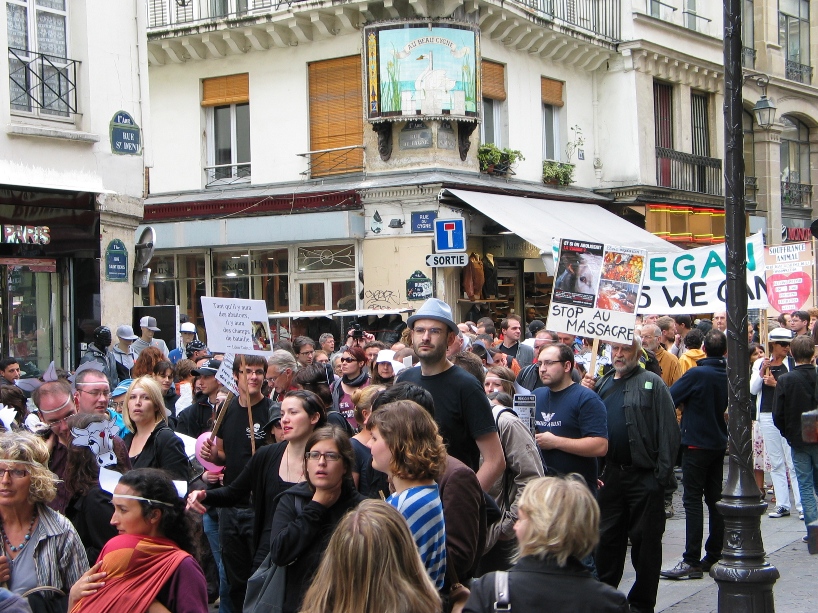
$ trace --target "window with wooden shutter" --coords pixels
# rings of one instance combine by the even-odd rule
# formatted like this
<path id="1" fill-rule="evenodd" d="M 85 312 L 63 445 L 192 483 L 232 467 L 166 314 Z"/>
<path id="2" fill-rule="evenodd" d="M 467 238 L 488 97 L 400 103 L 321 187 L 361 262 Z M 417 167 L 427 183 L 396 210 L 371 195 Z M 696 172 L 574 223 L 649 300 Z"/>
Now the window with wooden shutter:
<path id="1" fill-rule="evenodd" d="M 202 105 L 207 107 L 234 104 L 249 103 L 249 74 L 240 74 L 204 79 L 202 83 Z"/>
<path id="2" fill-rule="evenodd" d="M 506 100 L 505 77 L 505 67 L 501 64 L 486 60 L 482 60 L 482 68 L 481 72 L 482 76 L 482 93 L 483 97 L 502 101 Z"/>
<path id="3" fill-rule="evenodd" d="M 542 77 L 541 80 L 541 95 L 543 104 L 545 104 L 560 107 L 564 106 L 563 91 L 564 83 L 559 81 Z"/>
<path id="4" fill-rule="evenodd" d="M 309 78 L 310 130 L 310 151 L 317 151 L 363 145 L 363 110 L 361 72 L 361 57 L 357 55 L 310 63 L 308 67 Z M 311 177 L 323 176 L 363 170 L 363 148 L 311 155 Z"/>

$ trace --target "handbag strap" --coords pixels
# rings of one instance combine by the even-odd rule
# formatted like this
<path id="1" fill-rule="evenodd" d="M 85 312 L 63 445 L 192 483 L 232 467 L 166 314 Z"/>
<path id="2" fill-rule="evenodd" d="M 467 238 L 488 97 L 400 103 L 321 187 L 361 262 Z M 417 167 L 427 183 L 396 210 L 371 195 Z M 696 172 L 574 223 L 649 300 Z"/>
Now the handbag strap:
<path id="1" fill-rule="evenodd" d="M 508 571 L 495 571 L 495 594 L 494 613 L 510 613 L 511 611 L 510 597 L 508 577 Z"/>

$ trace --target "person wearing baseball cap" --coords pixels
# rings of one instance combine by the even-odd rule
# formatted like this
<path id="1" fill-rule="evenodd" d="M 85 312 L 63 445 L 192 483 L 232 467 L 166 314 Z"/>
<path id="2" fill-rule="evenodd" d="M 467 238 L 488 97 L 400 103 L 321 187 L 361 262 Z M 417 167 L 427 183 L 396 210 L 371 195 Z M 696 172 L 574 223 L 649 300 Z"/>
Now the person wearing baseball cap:
<path id="1" fill-rule="evenodd" d="M 170 362 L 174 365 L 184 357 L 186 357 L 185 351 L 188 346 L 196 337 L 196 326 L 191 322 L 184 322 L 180 324 L 180 333 L 181 341 L 179 345 L 168 354 Z"/>
<path id="2" fill-rule="evenodd" d="M 794 369 L 796 364 L 790 354 L 790 344 L 793 338 L 793 331 L 779 326 L 768 333 L 769 351 L 769 358 L 763 357 L 756 360 L 752 367 L 750 383 L 750 393 L 756 395 L 757 412 L 756 417 L 763 438 L 765 451 L 769 459 L 771 467 L 770 473 L 773 484 L 776 507 L 768 515 L 772 518 L 780 518 L 791 515 L 791 503 L 790 490 L 787 474 L 789 470 L 791 482 L 796 485 L 796 480 L 790 448 L 786 440 L 774 424 L 772 414 L 777 379 L 784 373 Z M 793 488 L 792 496 L 796 508 L 800 512 L 802 507 L 798 485 Z"/>
<path id="3" fill-rule="evenodd" d="M 210 359 L 201 366 L 191 371 L 191 374 L 198 378 L 197 384 L 200 391 L 195 394 L 192 404 L 177 412 L 177 432 L 196 438 L 203 433 L 211 430 L 215 421 L 216 416 L 215 409 L 219 401 L 218 395 L 222 387 L 215 377 L 223 361 L 216 359 Z"/>
<path id="4" fill-rule="evenodd" d="M 140 319 L 139 323 L 142 333 L 141 337 L 134 341 L 132 348 L 137 359 L 142 350 L 150 346 L 157 347 L 167 357 L 169 354 L 169 350 L 164 340 L 160 338 L 155 338 L 155 333 L 161 331 L 157 324 L 156 317 L 145 316 Z"/>
<path id="5" fill-rule="evenodd" d="M 446 354 L 448 347 L 454 343 L 459 330 L 448 304 L 436 298 L 429 298 L 408 320 L 413 347 L 420 360 L 420 368 L 409 368 L 397 375 L 397 381 L 413 383 L 427 389 L 433 397 L 435 407 L 434 416 L 449 453 L 474 470 L 484 492 L 488 491 L 505 470 L 505 459 L 490 405 L 482 386 L 476 378 L 447 359 Z M 484 460 L 480 466 L 480 455 Z"/>

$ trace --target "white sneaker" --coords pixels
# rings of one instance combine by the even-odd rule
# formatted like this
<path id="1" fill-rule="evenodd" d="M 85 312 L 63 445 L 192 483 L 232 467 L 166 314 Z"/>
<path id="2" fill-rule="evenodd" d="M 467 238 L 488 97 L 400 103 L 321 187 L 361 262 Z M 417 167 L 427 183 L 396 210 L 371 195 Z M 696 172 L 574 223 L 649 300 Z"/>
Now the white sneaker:
<path id="1" fill-rule="evenodd" d="M 790 515 L 790 511 L 787 507 L 779 506 L 772 512 L 768 513 L 769 518 L 779 518 Z"/>

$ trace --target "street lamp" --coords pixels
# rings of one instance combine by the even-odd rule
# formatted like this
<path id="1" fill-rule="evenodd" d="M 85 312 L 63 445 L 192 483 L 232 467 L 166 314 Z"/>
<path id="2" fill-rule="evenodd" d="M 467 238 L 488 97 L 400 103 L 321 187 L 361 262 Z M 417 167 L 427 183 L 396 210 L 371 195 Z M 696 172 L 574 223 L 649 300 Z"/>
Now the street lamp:
<path id="1" fill-rule="evenodd" d="M 769 78 L 767 75 L 756 73 L 742 75 L 742 84 L 749 80 L 755 80 L 757 85 L 762 91 L 762 97 L 755 105 L 753 109 L 757 125 L 763 129 L 768 130 L 773 124 L 775 120 L 776 107 L 767 97 L 767 87 L 769 83 Z"/>
<path id="2" fill-rule="evenodd" d="M 754 480 L 752 454 L 752 429 L 749 387 L 749 353 L 747 332 L 748 300 L 746 281 L 746 214 L 744 196 L 743 122 L 742 86 L 746 79 L 742 72 L 741 8 L 742 0 L 723 0 L 724 14 L 724 48 L 725 84 L 724 106 L 725 152 L 724 161 L 725 203 L 726 309 L 727 313 L 728 437 L 729 463 L 727 481 L 717 506 L 724 517 L 725 529 L 722 560 L 710 570 L 718 586 L 718 611 L 723 612 L 762 613 L 774 611 L 773 585 L 779 576 L 778 570 L 765 561 L 760 519 L 767 507 Z M 760 75 L 764 94 L 754 109 L 757 125 L 768 128 L 773 124 L 775 108 L 766 97 L 767 76 Z"/>

